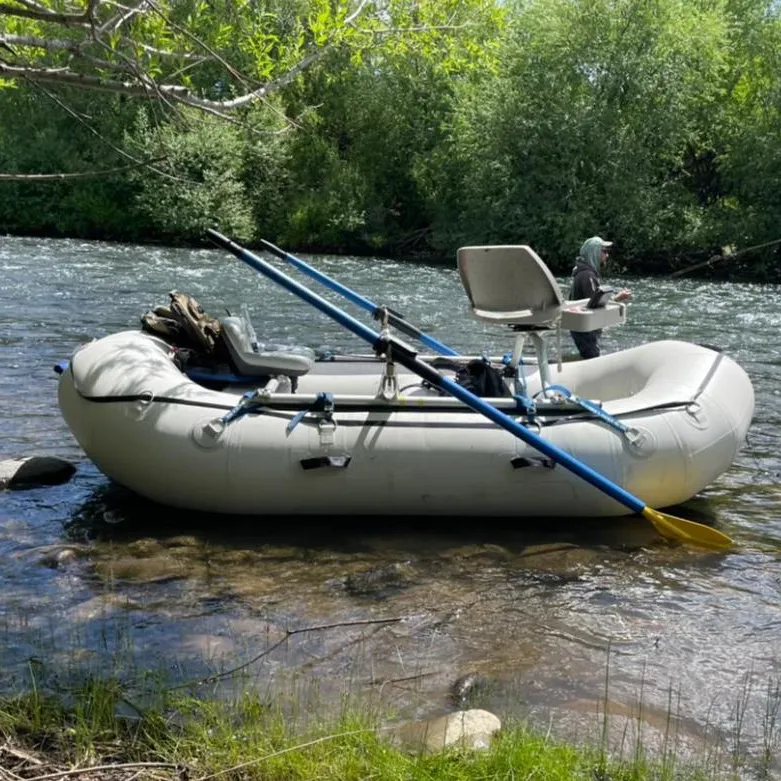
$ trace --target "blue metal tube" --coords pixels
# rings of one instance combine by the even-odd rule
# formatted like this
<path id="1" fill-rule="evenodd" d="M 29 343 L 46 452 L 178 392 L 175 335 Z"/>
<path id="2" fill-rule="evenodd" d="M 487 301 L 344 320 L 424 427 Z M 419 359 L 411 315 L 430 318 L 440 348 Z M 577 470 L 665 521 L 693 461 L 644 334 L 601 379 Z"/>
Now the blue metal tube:
<path id="1" fill-rule="evenodd" d="M 387 314 L 389 324 L 406 334 L 415 338 L 439 354 L 444 355 L 455 356 L 459 353 L 433 337 L 421 331 L 403 318 L 398 312 L 380 306 L 337 281 L 331 277 L 319 271 L 304 261 L 285 251 L 268 241 L 260 240 L 265 249 L 279 258 L 289 263 L 305 274 L 345 297 L 348 300 L 372 314 L 377 319 L 382 312 Z"/>

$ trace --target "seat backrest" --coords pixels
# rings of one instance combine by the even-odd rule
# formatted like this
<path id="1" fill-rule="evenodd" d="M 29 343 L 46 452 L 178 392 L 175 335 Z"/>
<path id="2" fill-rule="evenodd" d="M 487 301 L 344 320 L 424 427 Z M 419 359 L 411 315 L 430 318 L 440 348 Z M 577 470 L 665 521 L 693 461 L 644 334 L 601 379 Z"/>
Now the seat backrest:
<path id="1" fill-rule="evenodd" d="M 243 323 L 239 317 L 228 316 L 221 319 L 222 329 L 230 350 L 239 352 L 254 352 L 250 340 Z"/>
<path id="2" fill-rule="evenodd" d="M 234 364 L 241 375 L 252 376 L 262 376 L 285 375 L 292 377 L 298 377 L 310 371 L 314 364 L 314 352 L 308 348 L 271 345 L 258 345 L 258 351 L 254 350 L 250 338 L 243 321 L 237 317 L 228 316 L 221 319 L 223 334 Z"/>
<path id="3" fill-rule="evenodd" d="M 524 245 L 489 245 L 485 246 L 462 247 L 458 250 L 457 259 L 461 280 L 470 301 L 472 313 L 475 317 L 488 322 L 503 323 L 530 328 L 547 328 L 559 317 L 563 301 L 559 285 L 548 268 L 531 247 Z"/>

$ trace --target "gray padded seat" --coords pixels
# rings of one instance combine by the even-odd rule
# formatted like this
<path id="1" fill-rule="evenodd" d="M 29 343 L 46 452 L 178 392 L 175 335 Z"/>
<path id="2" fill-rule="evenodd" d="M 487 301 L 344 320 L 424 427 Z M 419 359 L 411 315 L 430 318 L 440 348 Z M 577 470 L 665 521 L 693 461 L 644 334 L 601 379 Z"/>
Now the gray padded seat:
<path id="1" fill-rule="evenodd" d="M 240 374 L 250 376 L 269 376 L 282 375 L 293 377 L 302 376 L 311 370 L 315 361 L 314 351 L 305 347 L 269 345 L 261 344 L 254 350 L 241 318 L 230 316 L 221 319 L 222 330 L 232 358 Z"/>
<path id="2" fill-rule="evenodd" d="M 588 331 L 607 327 L 625 322 L 625 305 L 613 302 L 597 309 L 586 308 L 586 301 L 568 301 L 563 299 L 558 283 L 546 265 L 530 246 L 524 245 L 489 245 L 459 248 L 457 260 L 461 280 L 470 302 L 472 314 L 481 321 L 510 325 L 520 331 L 542 331 L 559 327 L 565 330 Z"/>
<path id="3" fill-rule="evenodd" d="M 552 327 L 560 316 L 563 301 L 558 284 L 548 268 L 531 248 L 525 245 L 491 245 L 459 248 L 457 255 L 458 267 L 462 283 L 470 301 L 473 315 L 484 321 L 518 326 L 522 328 L 541 329 Z"/>

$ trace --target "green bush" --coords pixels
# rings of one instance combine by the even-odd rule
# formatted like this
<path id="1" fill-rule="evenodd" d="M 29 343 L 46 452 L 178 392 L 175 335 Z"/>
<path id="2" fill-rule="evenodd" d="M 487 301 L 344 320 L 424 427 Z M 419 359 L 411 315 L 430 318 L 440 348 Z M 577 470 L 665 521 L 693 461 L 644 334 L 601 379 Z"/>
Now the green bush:
<path id="1" fill-rule="evenodd" d="M 254 233 L 253 215 L 246 188 L 242 180 L 245 140 L 240 128 L 215 118 L 187 115 L 178 122 L 170 121 L 153 125 L 146 111 L 141 111 L 127 141 L 153 161 L 150 166 L 134 170 L 131 177 L 139 189 L 134 204 L 156 238 L 167 241 L 200 242 L 207 228 L 214 227 L 243 241 L 250 239 Z"/>

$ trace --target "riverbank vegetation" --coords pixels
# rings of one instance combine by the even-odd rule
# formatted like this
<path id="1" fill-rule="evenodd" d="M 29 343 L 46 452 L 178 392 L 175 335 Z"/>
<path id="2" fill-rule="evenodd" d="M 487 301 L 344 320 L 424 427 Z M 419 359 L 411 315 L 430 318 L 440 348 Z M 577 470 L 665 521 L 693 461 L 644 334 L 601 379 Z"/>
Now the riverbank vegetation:
<path id="1" fill-rule="evenodd" d="M 266 781 L 352 780 L 467 781 L 474 779 L 546 779 L 550 781 L 571 781 L 576 778 L 633 781 L 657 779 L 688 779 L 743 778 L 744 765 L 711 749 L 684 765 L 676 759 L 673 734 L 660 757 L 649 757 L 641 744 L 627 749 L 624 755 L 610 755 L 603 746 L 577 748 L 565 745 L 519 723 L 502 731 L 488 751 L 450 749 L 443 752 L 421 753 L 394 744 L 392 727 L 382 725 L 379 712 L 343 712 L 321 720 L 309 703 L 287 711 L 255 693 L 239 693 L 232 702 L 197 699 L 161 689 L 154 690 L 154 702 L 141 709 L 118 681 L 89 679 L 58 693 L 35 686 L 24 695 L 0 697 L 0 728 L 3 734 L 0 764 L 9 778 L 41 781 L 59 778 L 78 778 L 87 781 L 121 781 L 138 778 L 201 781 L 217 778 L 262 779 Z M 767 766 L 755 777 L 769 778 Z"/>
<path id="2" fill-rule="evenodd" d="M 667 273 L 712 259 L 698 273 L 766 281 L 779 279 L 781 211 L 781 6 L 769 0 L 714 0 L 696 5 L 684 0 L 389 0 L 379 3 L 332 0 L 149 0 L 127 7 L 105 0 L 8 0 L 0 12 L 0 232 L 174 243 L 201 243 L 205 228 L 214 226 L 242 241 L 264 237 L 290 249 L 452 260 L 460 244 L 530 243 L 557 273 L 567 271 L 582 239 L 596 232 L 616 240 L 619 261 L 631 273 Z"/>

